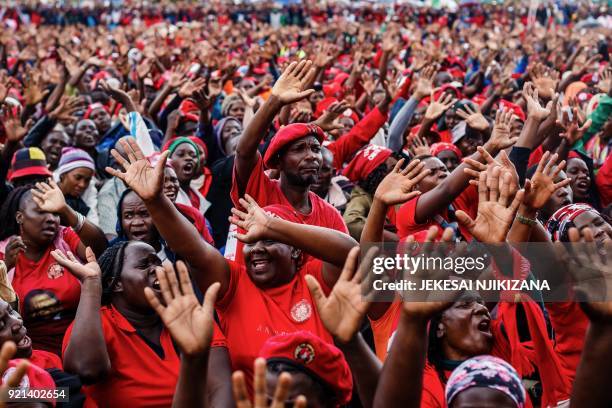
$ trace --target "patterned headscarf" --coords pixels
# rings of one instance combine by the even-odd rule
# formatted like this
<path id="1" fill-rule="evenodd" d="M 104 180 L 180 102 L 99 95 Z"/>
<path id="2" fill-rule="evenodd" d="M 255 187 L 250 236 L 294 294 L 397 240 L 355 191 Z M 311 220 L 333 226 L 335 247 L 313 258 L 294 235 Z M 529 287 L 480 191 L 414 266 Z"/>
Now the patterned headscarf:
<path id="1" fill-rule="evenodd" d="M 491 388 L 502 392 L 515 402 L 517 408 L 524 408 L 526 401 L 526 394 L 518 374 L 512 366 L 503 360 L 493 356 L 487 355 L 482 355 L 467 360 L 457 367 L 452 373 L 446 385 L 445 393 L 447 405 L 450 406 L 451 402 L 460 392 L 473 387 Z"/>
<path id="2" fill-rule="evenodd" d="M 588 211 L 598 212 L 594 208 L 587 204 L 581 203 L 570 204 L 560 208 L 549 219 L 546 224 L 546 228 L 550 234 L 553 241 L 569 242 L 568 232 L 570 228 L 574 227 L 573 220 L 581 214 Z"/>

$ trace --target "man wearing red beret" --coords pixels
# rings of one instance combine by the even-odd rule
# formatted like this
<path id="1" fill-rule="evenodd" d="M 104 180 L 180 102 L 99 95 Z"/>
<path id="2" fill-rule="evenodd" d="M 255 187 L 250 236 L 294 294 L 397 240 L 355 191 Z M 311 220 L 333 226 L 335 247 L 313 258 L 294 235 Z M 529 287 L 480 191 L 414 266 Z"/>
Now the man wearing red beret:
<path id="1" fill-rule="evenodd" d="M 312 81 L 315 72 L 310 61 L 292 62 L 275 83 L 270 96 L 248 124 L 237 145 L 234 169 L 234 178 L 231 194 L 234 205 L 239 206 L 239 197 L 249 194 L 262 206 L 277 204 L 287 205 L 295 210 L 295 214 L 303 223 L 335 229 L 346 233 L 347 229 L 339 212 L 310 190 L 310 186 L 317 181 L 322 161 L 321 145 L 324 135 L 322 129 L 314 124 L 295 123 L 281 128 L 273 138 L 263 158 L 257 149 L 276 116 L 283 107 L 308 97 L 314 90 L 306 89 Z M 271 180 L 264 172 L 267 167 L 279 170 L 280 174 L 279 180 Z M 237 247 L 235 256 L 238 261 L 242 259 L 241 250 Z M 231 257 L 231 250 L 226 250 L 226 256 Z"/>

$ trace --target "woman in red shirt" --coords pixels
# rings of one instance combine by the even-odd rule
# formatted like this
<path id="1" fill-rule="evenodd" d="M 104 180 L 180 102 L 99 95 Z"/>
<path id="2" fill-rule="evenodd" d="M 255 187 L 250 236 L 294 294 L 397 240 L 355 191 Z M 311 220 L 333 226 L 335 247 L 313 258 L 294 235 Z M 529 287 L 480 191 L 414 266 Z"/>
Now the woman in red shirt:
<path id="1" fill-rule="evenodd" d="M 226 336 L 234 369 L 243 369 L 251 379 L 253 363 L 263 343 L 270 337 L 280 333 L 308 330 L 331 342 L 332 338 L 320 321 L 305 281 L 305 275 L 312 274 L 327 293 L 337 280 L 347 255 L 356 242 L 346 234 L 327 228 L 301 224 L 295 208 L 279 205 L 266 207 L 274 216 L 267 215 L 250 197 L 239 202 L 248 212 L 235 211 L 233 222 L 245 230 L 245 234 L 237 234 L 237 238 L 246 243 L 244 250 L 245 265 L 228 261 L 213 247 L 205 243 L 191 224 L 183 217 L 163 194 L 163 169 L 166 153 L 155 168 L 151 167 L 136 144 L 131 140 L 121 142 L 129 153 L 130 162 L 113 150 L 113 155 L 125 169 L 124 173 L 109 168 L 110 173 L 120 178 L 142 197 L 161 235 L 177 254 L 189 262 L 194 271 L 193 277 L 202 292 L 215 282 L 222 283 L 216 305 L 221 326 Z"/>
<path id="2" fill-rule="evenodd" d="M 180 357 L 168 330 L 145 296 L 145 288 L 151 288 L 157 296 L 161 295 L 158 274 L 162 264 L 153 247 L 141 241 L 121 241 L 108 248 L 101 256 L 98 264 L 92 252 L 88 250 L 87 257 L 88 265 L 82 266 L 69 252 L 68 259 L 55 251 L 52 256 L 81 281 L 81 295 L 75 320 L 66 333 L 63 344 L 63 360 L 66 371 L 79 375 L 83 383 L 89 385 L 83 389 L 87 397 L 85 406 L 132 406 L 169 407 L 172 403 L 180 368 Z M 210 397 L 220 406 L 231 406 L 231 397 L 229 357 L 222 333 L 216 328 L 213 338 L 209 367 L 217 375 L 209 377 L 208 388 L 215 391 Z"/>
<path id="3" fill-rule="evenodd" d="M 0 258 L 4 258 L 9 270 L 14 268 L 12 285 L 20 300 L 20 311 L 29 330 L 35 348 L 60 354 L 63 335 L 74 317 L 78 303 L 80 288 L 78 281 L 52 258 L 51 251 L 57 249 L 63 252 L 71 251 L 81 257 L 85 256 L 85 243 L 100 253 L 106 248 L 107 242 L 101 230 L 68 206 L 60 189 L 55 183 L 37 183 L 37 189 L 23 186 L 12 191 L 3 205 L 0 218 L 4 229 L 0 233 Z"/>

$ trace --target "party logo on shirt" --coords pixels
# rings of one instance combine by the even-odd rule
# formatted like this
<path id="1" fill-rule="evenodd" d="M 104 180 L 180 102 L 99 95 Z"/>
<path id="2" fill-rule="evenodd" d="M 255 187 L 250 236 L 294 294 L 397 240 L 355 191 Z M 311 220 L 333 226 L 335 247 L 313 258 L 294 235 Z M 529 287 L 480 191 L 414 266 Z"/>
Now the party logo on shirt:
<path id="1" fill-rule="evenodd" d="M 312 307 L 310 303 L 304 299 L 302 299 L 293 306 L 291 310 L 291 315 L 294 321 L 298 323 L 304 322 L 311 317 L 312 313 Z"/>
<path id="2" fill-rule="evenodd" d="M 26 390 L 30 388 L 30 383 L 29 378 L 27 374 L 25 374 L 19 384 L 16 388 L 20 390 Z M 17 369 L 16 367 L 9 367 L 4 373 L 2 376 L 2 382 L 3 384 L 7 384 L 8 380 L 13 374 Z"/>
<path id="3" fill-rule="evenodd" d="M 52 263 L 49 267 L 47 272 L 49 279 L 57 279 L 63 276 L 63 267 L 56 263 Z"/>
<path id="4" fill-rule="evenodd" d="M 306 365 L 310 363 L 314 360 L 315 356 L 315 352 L 314 348 L 311 344 L 307 343 L 300 343 L 296 348 L 294 354 L 294 358 L 299 361 Z"/>

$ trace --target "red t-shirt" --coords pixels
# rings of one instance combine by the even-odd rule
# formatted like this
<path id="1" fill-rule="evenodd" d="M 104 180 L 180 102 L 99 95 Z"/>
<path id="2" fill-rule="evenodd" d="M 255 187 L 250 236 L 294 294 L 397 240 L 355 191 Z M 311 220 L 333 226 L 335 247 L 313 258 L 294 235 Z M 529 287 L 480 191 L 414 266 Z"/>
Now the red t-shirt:
<path id="1" fill-rule="evenodd" d="M 441 225 L 432 218 L 421 224 L 416 222 L 415 217 L 416 205 L 421 196 L 418 196 L 402 205 L 397 213 L 396 219 L 398 232 L 400 239 L 404 238 L 422 231 L 426 231 L 432 226 L 439 226 Z M 476 187 L 469 185 L 452 203 L 455 211 L 460 210 L 465 212 L 474 219 L 476 217 L 478 202 L 478 195 Z M 467 240 L 471 240 L 473 236 L 459 223 L 459 228 L 463 236 Z M 439 214 L 444 220 L 449 221 L 448 210 L 445 209 Z M 440 229 L 438 238 L 440 238 L 443 231 Z"/>
<path id="2" fill-rule="evenodd" d="M 221 329 L 226 337 L 233 370 L 242 370 L 246 376 L 248 389 L 252 393 L 253 364 L 266 340 L 275 335 L 303 330 L 309 331 L 331 343 L 333 340 L 321 321 L 304 277 L 309 273 L 318 280 L 327 295 L 331 290 L 325 283 L 322 276 L 322 261 L 313 258 L 301 268 L 292 281 L 280 287 L 265 289 L 258 288 L 251 280 L 244 266 L 229 260 L 230 280 L 228 290 L 216 305 Z"/>
<path id="3" fill-rule="evenodd" d="M 291 204 L 287 199 L 281 189 L 279 181 L 270 179 L 264 172 L 263 159 L 259 156 L 258 161 L 253 170 L 249 179 L 245 192 L 255 199 L 260 207 L 276 204 L 283 205 L 292 208 Z M 310 214 L 303 214 L 296 211 L 295 214 L 304 224 L 324 227 L 337 230 L 347 234 L 349 232 L 339 211 L 312 192 L 309 192 L 309 199 L 312 208 Z M 235 206 L 239 207 L 239 195 L 238 186 L 236 182 L 236 174 L 234 169 L 234 179 L 232 184 L 231 195 L 232 200 Z M 242 243 L 238 242 L 236 248 L 236 252 L 235 261 L 243 264 Z"/>
<path id="4" fill-rule="evenodd" d="M 160 347 L 149 344 L 120 312 L 112 306 L 102 306 L 100 313 L 104 338 L 111 365 L 111 371 L 104 381 L 83 388 L 86 399 L 84 407 L 171 407 L 179 373 L 180 357 L 169 333 L 164 327 L 160 336 Z M 225 346 L 223 337 L 215 323 L 213 335 L 212 347 Z M 65 333 L 62 349 L 63 354 L 69 342 L 73 327 L 72 324 Z"/>
<path id="5" fill-rule="evenodd" d="M 41 258 L 37 261 L 30 260 L 22 253 L 18 254 L 12 285 L 19 298 L 19 310 L 32 341 L 34 348 L 49 351 L 60 355 L 62 339 L 67 328 L 74 318 L 80 297 L 80 283 L 71 273 L 58 264 L 51 255 L 52 250 L 59 249 L 64 252 L 68 249 L 75 255 L 81 238 L 71 229 L 62 227 L 58 234 L 62 234 L 55 241 L 62 240 L 68 247 L 58 248 L 53 244 L 49 246 Z M 5 258 L 3 252 L 0 257 Z"/>
<path id="6" fill-rule="evenodd" d="M 62 370 L 63 366 L 62 362 L 60 358 L 57 354 L 48 352 L 43 350 L 32 350 L 32 354 L 29 360 L 32 364 L 44 369 L 51 369 L 56 368 Z"/>

